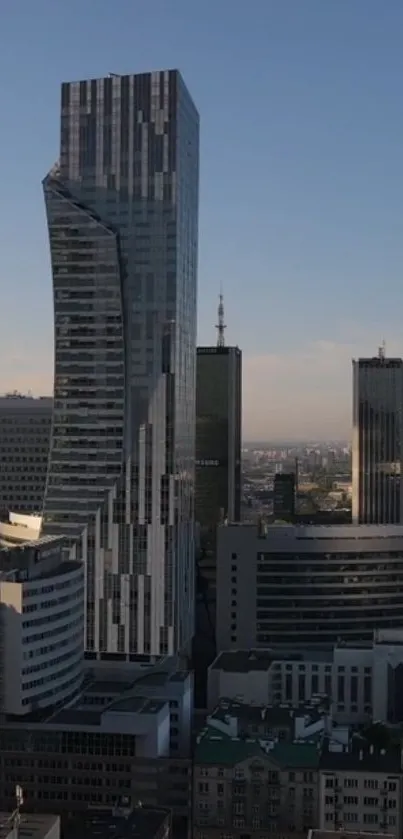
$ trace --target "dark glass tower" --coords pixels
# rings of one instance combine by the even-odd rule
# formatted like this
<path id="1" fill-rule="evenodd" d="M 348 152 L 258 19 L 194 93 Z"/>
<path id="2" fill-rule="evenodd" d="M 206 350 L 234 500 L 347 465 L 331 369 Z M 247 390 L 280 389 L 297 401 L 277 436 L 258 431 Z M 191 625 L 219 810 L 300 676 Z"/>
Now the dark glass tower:
<path id="1" fill-rule="evenodd" d="M 402 460 L 403 430 L 403 361 L 399 358 L 386 358 L 382 347 L 377 357 L 353 361 L 353 488 L 352 509 L 354 523 L 383 524 L 403 523 Z"/>
<path id="2" fill-rule="evenodd" d="M 214 545 L 218 523 L 225 518 L 232 522 L 240 521 L 241 493 L 241 380 L 242 354 L 238 347 L 217 346 L 217 347 L 197 347 L 196 427 L 196 520 L 200 526 L 202 534 Z"/>
<path id="3" fill-rule="evenodd" d="M 187 647 L 194 632 L 194 511 L 195 395 L 199 137 L 199 116 L 179 72 L 175 70 L 67 83 L 62 86 L 60 159 L 44 181 L 53 275 L 55 326 L 55 396 L 51 453 L 44 514 L 45 532 L 69 533 L 73 547 L 86 561 L 86 648 L 97 653 L 168 654 Z"/>

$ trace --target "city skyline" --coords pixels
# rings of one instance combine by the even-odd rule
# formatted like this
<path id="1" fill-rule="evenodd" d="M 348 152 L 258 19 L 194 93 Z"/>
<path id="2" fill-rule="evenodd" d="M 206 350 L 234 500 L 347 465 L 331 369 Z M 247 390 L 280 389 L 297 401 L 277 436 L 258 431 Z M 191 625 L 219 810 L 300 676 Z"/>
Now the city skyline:
<path id="1" fill-rule="evenodd" d="M 388 354 L 403 354 L 398 338 L 400 330 L 402 242 L 400 232 L 402 214 L 400 137 L 403 129 L 399 84 L 403 68 L 401 48 L 403 9 L 399 1 L 358 0 L 349 4 L 256 0 L 253 17 L 241 2 L 204 3 L 198 10 L 179 0 L 169 7 L 161 0 L 137 13 L 130 3 L 122 2 L 118 18 L 107 0 L 99 0 L 97 18 L 73 0 L 68 14 L 49 0 L 38 0 L 34 7 L 24 2 L 24 28 L 17 8 L 8 9 L 0 34 L 0 66 L 9 81 L 3 93 L 3 213 L 1 237 L 2 318 L 0 391 L 17 389 L 51 393 L 53 382 L 53 324 L 50 270 L 39 183 L 58 147 L 54 114 L 58 107 L 59 85 L 62 81 L 178 65 L 197 101 L 203 122 L 202 146 L 198 345 L 215 344 L 214 326 L 218 292 L 224 289 L 228 343 L 243 348 L 244 439 L 304 439 L 351 438 L 351 358 L 375 354 L 384 337 Z"/>

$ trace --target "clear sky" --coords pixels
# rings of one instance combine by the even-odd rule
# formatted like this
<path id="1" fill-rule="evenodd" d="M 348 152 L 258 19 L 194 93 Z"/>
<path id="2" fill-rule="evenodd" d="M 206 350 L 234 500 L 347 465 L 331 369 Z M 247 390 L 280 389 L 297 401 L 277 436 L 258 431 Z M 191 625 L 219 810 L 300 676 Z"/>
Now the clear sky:
<path id="1" fill-rule="evenodd" d="M 1 0 L 0 25 L 0 217 L 0 391 L 12 387 L 51 392 L 53 372 L 53 319 L 50 269 L 41 180 L 58 155 L 59 86 L 62 81 L 178 66 L 201 113 L 201 176 L 199 302 L 199 343 L 213 342 L 219 286 L 224 290 L 228 341 L 244 349 L 244 435 L 246 439 L 349 437 L 350 433 L 351 357 L 375 352 L 378 344 L 385 338 L 387 353 L 403 352 L 403 161 L 403 0 L 113 0 Z"/>

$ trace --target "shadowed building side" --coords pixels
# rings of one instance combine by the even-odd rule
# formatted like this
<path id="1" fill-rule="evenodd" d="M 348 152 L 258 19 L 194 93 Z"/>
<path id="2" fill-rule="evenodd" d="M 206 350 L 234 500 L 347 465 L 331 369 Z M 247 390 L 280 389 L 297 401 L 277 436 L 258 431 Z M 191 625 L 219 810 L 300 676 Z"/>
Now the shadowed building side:
<path id="1" fill-rule="evenodd" d="M 353 480 L 352 503 L 353 522 L 367 524 L 395 524 L 403 522 L 402 461 L 403 429 L 403 360 L 399 358 L 387 358 L 382 346 L 377 357 L 353 361 L 353 432 L 352 465 Z"/>

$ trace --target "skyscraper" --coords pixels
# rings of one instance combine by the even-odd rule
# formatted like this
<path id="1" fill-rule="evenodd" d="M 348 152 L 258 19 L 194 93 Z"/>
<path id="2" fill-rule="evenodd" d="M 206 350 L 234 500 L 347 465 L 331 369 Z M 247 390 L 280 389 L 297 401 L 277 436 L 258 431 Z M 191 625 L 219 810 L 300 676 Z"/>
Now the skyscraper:
<path id="1" fill-rule="evenodd" d="M 18 512 L 30 514 L 41 514 L 43 505 L 49 454 L 53 401 L 50 397 L 35 398 L 14 392 L 0 397 L 0 518 L 7 517 L 9 512 Z"/>
<path id="2" fill-rule="evenodd" d="M 217 524 L 225 517 L 232 522 L 239 521 L 241 501 L 241 421 L 242 399 L 242 354 L 238 347 L 225 346 L 224 337 L 224 317 L 222 296 L 220 296 L 218 332 L 217 346 L 197 347 L 196 424 L 196 519 L 205 535 L 215 544 Z"/>
<path id="3" fill-rule="evenodd" d="M 55 398 L 52 443 L 44 517 L 45 531 L 67 533 L 86 564 L 86 648 L 95 652 L 153 654 L 171 653 L 188 646 L 194 630 L 194 511 L 195 393 L 199 148 L 199 115 L 178 71 L 173 70 L 62 84 L 60 160 L 43 180 L 52 260 L 55 321 Z"/>
<path id="4" fill-rule="evenodd" d="M 403 359 L 385 357 L 384 349 L 380 348 L 378 357 L 353 360 L 353 438 L 352 459 L 353 481 L 352 514 L 354 523 L 383 524 L 403 523 L 402 458 L 403 434 Z"/>

